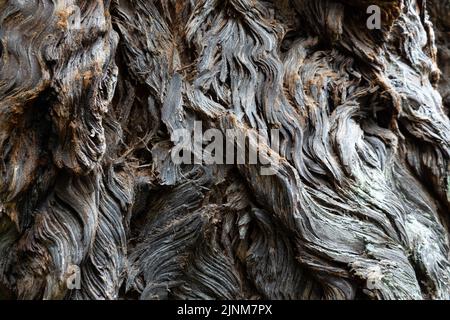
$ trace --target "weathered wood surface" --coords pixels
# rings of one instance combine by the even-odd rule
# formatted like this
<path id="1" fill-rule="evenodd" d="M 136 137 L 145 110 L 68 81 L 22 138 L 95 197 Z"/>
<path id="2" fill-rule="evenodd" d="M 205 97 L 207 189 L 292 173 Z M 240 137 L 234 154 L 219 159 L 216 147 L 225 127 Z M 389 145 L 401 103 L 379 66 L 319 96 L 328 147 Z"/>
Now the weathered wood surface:
<path id="1" fill-rule="evenodd" d="M 450 299 L 449 222 L 450 195 L 449 190 L 450 122 L 442 102 L 450 108 L 449 1 L 398 0 L 394 1 L 324 0 L 111 0 L 86 1 L 54 0 L 0 0 L 0 297 L 27 299 L 181 299 L 188 298 L 211 299 Z M 261 176 L 258 165 L 175 165 L 169 156 L 176 128 L 192 129 L 193 120 L 202 120 L 205 128 L 269 131 L 277 127 L 282 133 L 276 176 Z M 382 31 L 366 29 L 366 7 L 374 3 L 383 7 Z M 82 288 L 69 291 L 67 281 L 79 267 Z M 427 12 L 433 13 L 436 33 Z M 443 70 L 440 81 L 437 61 Z"/>

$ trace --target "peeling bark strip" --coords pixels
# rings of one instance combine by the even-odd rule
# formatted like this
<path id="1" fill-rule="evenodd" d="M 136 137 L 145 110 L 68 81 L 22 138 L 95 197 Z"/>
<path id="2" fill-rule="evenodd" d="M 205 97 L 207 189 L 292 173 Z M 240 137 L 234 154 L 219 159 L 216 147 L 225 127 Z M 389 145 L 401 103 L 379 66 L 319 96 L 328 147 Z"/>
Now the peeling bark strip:
<path id="1" fill-rule="evenodd" d="M 0 0 L 0 298 L 47 299 L 438 299 L 450 299 L 449 223 L 450 177 L 449 64 L 449 0 L 363 0 L 144 0 L 29 0 Z M 247 147 L 265 151 L 268 156 L 254 164 L 243 162 L 232 165 L 174 162 L 171 155 L 181 130 L 191 137 L 199 120 L 203 131 L 213 129 L 225 136 L 228 129 L 243 136 L 255 131 L 265 139 L 243 140 Z M 381 28 L 367 29 L 367 8 L 373 4 L 381 9 Z M 279 130 L 279 148 L 272 149 L 271 130 Z M 261 168 L 268 164 L 275 169 L 273 175 L 261 175 Z M 194 146 L 189 157 L 199 157 Z M 434 28 L 428 13 L 433 13 Z"/>

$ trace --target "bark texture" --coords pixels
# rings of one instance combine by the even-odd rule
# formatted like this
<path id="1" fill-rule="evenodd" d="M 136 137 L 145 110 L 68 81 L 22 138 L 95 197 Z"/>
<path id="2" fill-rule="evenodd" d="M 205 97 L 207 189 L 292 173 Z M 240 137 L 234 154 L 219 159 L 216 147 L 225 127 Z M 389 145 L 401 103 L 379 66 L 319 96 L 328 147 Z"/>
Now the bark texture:
<path id="1" fill-rule="evenodd" d="M 447 114 L 450 107 L 450 0 L 399 0 L 184 0 L 0 0 L 0 298 L 30 299 L 450 299 L 449 221 L 450 197 L 450 122 Z M 274 127 L 281 132 L 275 175 L 260 175 L 261 165 L 176 165 L 170 157 L 176 129 L 194 130 L 193 121 L 202 121 L 204 129 L 236 129 L 243 134 L 259 129 L 267 138 Z M 368 30 L 366 8 L 373 3 L 382 7 L 382 30 Z M 68 290 L 67 282 L 79 270 L 81 289 Z M 257 147 L 270 150 L 270 140 Z"/>

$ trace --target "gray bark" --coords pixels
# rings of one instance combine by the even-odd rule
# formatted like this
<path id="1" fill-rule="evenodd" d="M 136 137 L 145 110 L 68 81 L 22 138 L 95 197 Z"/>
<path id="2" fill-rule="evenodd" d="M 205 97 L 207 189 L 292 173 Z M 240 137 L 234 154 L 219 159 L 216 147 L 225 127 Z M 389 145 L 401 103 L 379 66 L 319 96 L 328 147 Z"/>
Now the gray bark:
<path id="1" fill-rule="evenodd" d="M 450 299 L 449 219 L 450 205 L 450 82 L 450 0 L 335 0 L 97 0 L 0 0 L 0 298 L 39 299 Z M 271 151 L 270 163 L 276 170 L 274 175 L 261 175 L 265 163 L 228 165 L 206 164 L 179 165 L 170 157 L 178 128 L 194 133 L 194 121 L 202 121 L 203 130 L 214 128 L 224 132 L 232 128 L 243 134 L 258 131 L 269 138 L 271 129 L 279 129 L 281 149 Z M 373 3 L 381 7 L 381 30 L 368 30 L 366 8 Z M 258 149 L 271 150 L 270 142 L 259 141 Z M 79 275 L 80 288 L 70 286 Z"/>

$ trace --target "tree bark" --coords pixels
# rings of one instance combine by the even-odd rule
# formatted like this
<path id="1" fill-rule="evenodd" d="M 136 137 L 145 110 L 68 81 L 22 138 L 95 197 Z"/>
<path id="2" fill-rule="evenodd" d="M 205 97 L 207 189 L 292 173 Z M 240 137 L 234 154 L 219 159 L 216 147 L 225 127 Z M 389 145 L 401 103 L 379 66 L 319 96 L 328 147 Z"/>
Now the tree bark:
<path id="1" fill-rule="evenodd" d="M 29 299 L 450 299 L 450 262 L 449 258 L 450 166 L 450 31 L 449 0 L 335 0 L 97 0 L 0 0 L 0 298 Z M 266 157 L 255 163 L 177 163 L 173 157 L 181 131 L 188 137 L 196 135 L 196 123 L 225 135 L 228 130 L 259 137 L 231 144 L 239 152 L 247 149 L 264 150 Z M 367 6 L 378 5 L 381 9 L 381 30 L 367 28 Z M 279 135 L 279 149 L 273 146 L 275 130 Z M 269 165 L 273 174 L 261 174 Z"/>

